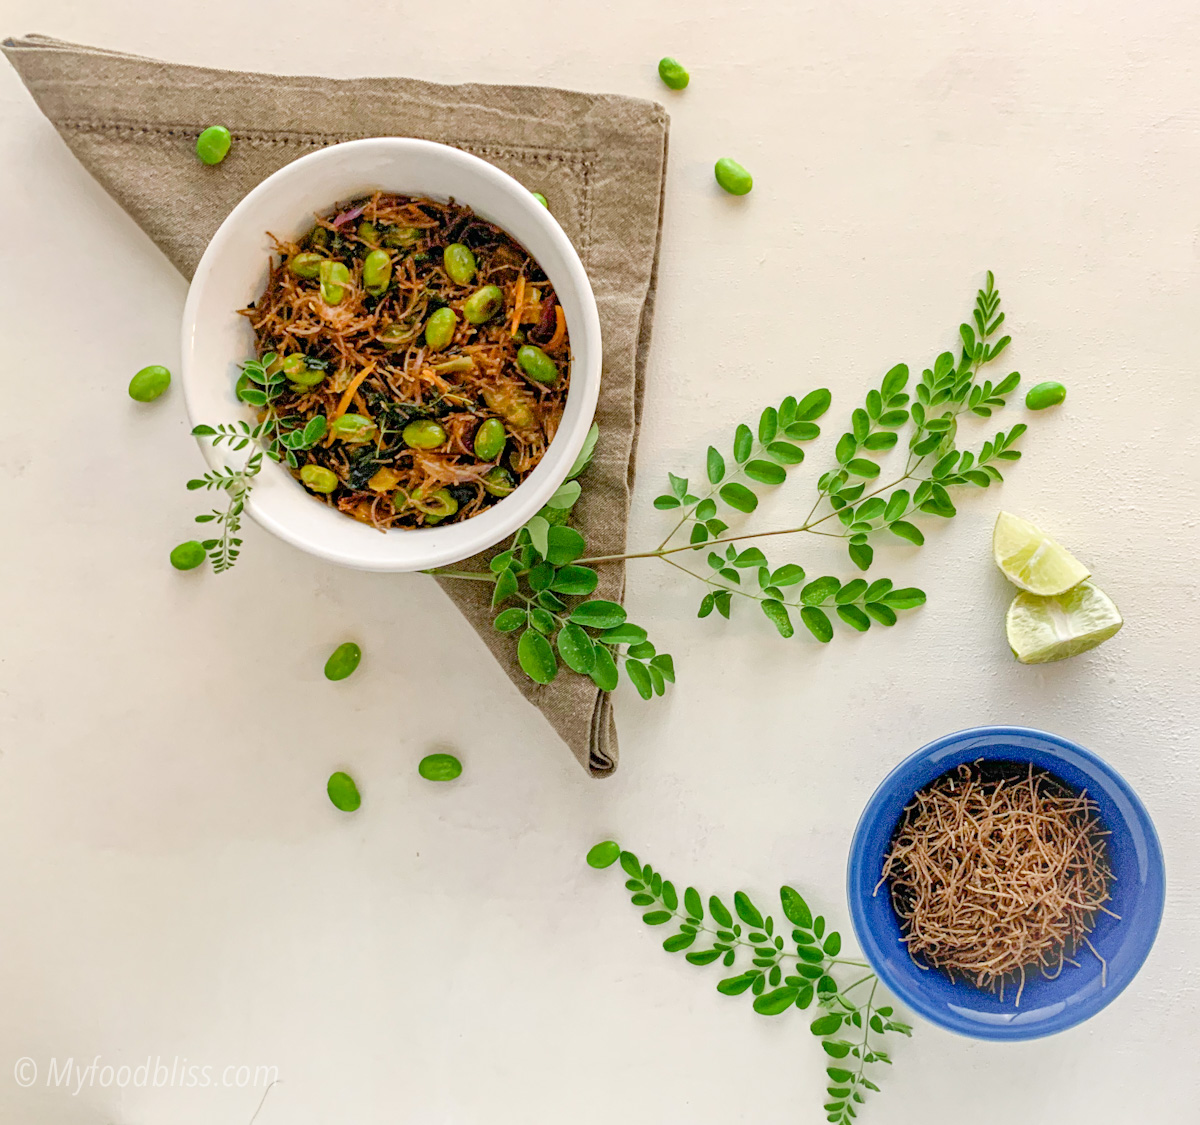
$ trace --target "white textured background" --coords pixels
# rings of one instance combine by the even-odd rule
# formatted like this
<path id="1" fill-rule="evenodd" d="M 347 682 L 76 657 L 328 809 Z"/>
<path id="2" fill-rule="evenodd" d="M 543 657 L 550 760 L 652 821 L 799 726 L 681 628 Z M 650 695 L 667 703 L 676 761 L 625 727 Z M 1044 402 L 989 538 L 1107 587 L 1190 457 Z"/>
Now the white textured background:
<path id="1" fill-rule="evenodd" d="M 543 83 L 661 98 L 674 116 L 663 256 L 632 545 L 657 543 L 667 517 L 649 507 L 669 468 L 699 475 L 703 447 L 784 394 L 830 385 L 834 436 L 868 384 L 899 358 L 919 367 L 949 345 L 986 267 L 997 271 L 1014 337 L 1009 357 L 1031 382 L 1060 377 L 1071 389 L 1065 408 L 1039 416 L 1007 485 L 961 499 L 959 519 L 928 529 L 927 547 L 881 550 L 875 572 L 927 587 L 931 603 L 889 633 L 782 642 L 749 610 L 730 624 L 693 620 L 698 593 L 654 561 L 632 568 L 630 609 L 677 658 L 680 686 L 653 706 L 621 690 L 622 768 L 609 783 L 590 782 L 507 683 L 430 580 L 336 571 L 250 528 L 243 560 L 229 577 L 174 573 L 165 560 L 197 506 L 182 484 L 199 466 L 177 390 L 147 409 L 124 395 L 130 374 L 147 363 L 175 364 L 184 282 L 72 158 L 6 66 L 0 69 L 0 322 L 0 514 L 0 1118 L 25 1125 L 245 1125 L 260 1095 L 252 1090 L 46 1089 L 49 1058 L 279 1066 L 258 1125 L 820 1121 L 822 1056 L 800 1017 L 767 1021 L 712 989 L 717 974 L 666 956 L 624 899 L 617 874 L 583 867 L 588 845 L 612 834 L 683 883 L 770 895 L 785 880 L 844 923 L 843 860 L 858 811 L 886 769 L 927 739 L 976 722 L 1028 722 L 1076 738 L 1119 766 L 1154 814 L 1168 855 L 1169 904 L 1160 939 L 1136 985 L 1088 1025 L 1046 1042 L 987 1046 L 919 1025 L 862 1121 L 898 1125 L 1197 1121 L 1200 764 L 1197 760 L 1197 299 L 1200 276 L 1200 11 L 1191 0 L 909 4 L 903 16 L 874 3 L 558 2 L 332 5 L 306 0 L 166 4 L 145 0 L 0 0 L 1 33 L 34 31 L 199 64 L 304 73 Z M 1014 665 L 1002 640 L 1006 588 L 988 561 L 988 531 L 1000 504 L 1037 520 L 1077 550 L 1125 611 L 1127 628 L 1101 652 L 1039 671 Z M 806 512 L 829 444 L 762 510 L 762 526 Z M 352 819 L 331 809 L 322 786 L 337 765 L 357 775 L 366 803 Z M 431 788 L 414 774 L 418 758 L 451 747 L 467 765 L 459 784 Z M 336 686 L 320 678 L 326 651 L 349 635 L 366 651 L 359 674 Z M 730 153 L 757 177 L 748 200 L 720 196 L 708 169 Z M 655 60 L 669 52 L 690 66 L 693 86 L 676 96 L 657 83 Z M 8 1075 L 24 1054 L 44 1067 L 38 1086 L 23 1091 Z M 819 540 L 784 549 L 815 573 L 825 568 Z"/>

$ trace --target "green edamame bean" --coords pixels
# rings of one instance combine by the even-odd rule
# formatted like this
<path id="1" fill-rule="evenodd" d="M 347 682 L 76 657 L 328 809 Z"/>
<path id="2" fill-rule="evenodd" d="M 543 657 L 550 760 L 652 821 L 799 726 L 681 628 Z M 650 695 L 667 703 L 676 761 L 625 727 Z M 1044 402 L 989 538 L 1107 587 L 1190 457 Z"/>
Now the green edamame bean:
<path id="1" fill-rule="evenodd" d="M 330 494 L 338 487 L 339 479 L 333 471 L 323 466 L 309 463 L 300 468 L 300 478 L 303 484 L 314 492 L 322 494 Z"/>
<path id="2" fill-rule="evenodd" d="M 317 250 L 324 250 L 328 247 L 330 235 L 328 229 L 319 225 L 315 225 L 310 231 L 306 237 L 306 241 L 309 246 Z"/>
<path id="3" fill-rule="evenodd" d="M 357 231 L 357 236 L 364 241 L 374 245 L 378 240 L 377 226 L 369 220 L 363 220 L 358 224 Z"/>
<path id="4" fill-rule="evenodd" d="M 324 673 L 327 679 L 334 681 L 342 680 L 350 676 L 358 668 L 362 655 L 360 647 L 355 642 L 344 642 L 335 649 L 328 658 L 324 667 Z"/>
<path id="5" fill-rule="evenodd" d="M 425 341 L 428 348 L 433 351 L 440 351 L 449 345 L 453 338 L 457 325 L 457 319 L 453 310 L 448 307 L 442 307 L 435 311 L 428 319 L 425 329 Z"/>
<path id="6" fill-rule="evenodd" d="M 436 753 L 425 756 L 418 765 L 418 771 L 421 777 L 433 781 L 449 781 L 458 778 L 462 772 L 461 762 L 453 755 L 446 753 Z"/>
<path id="7" fill-rule="evenodd" d="M 476 258 L 468 247 L 460 243 L 454 243 L 447 246 L 443 254 L 443 266 L 448 275 L 457 285 L 464 286 L 470 284 L 476 272 Z"/>
<path id="8" fill-rule="evenodd" d="M 545 196 L 539 192 L 533 192 L 532 194 L 534 199 L 544 207 L 548 209 L 548 202 Z"/>
<path id="9" fill-rule="evenodd" d="M 716 180 L 720 187 L 730 194 L 741 196 L 750 192 L 753 185 L 753 179 L 750 173 L 739 163 L 731 158 L 726 157 L 718 160 L 715 165 L 714 172 Z"/>
<path id="10" fill-rule="evenodd" d="M 475 291 L 463 304 L 462 309 L 465 318 L 470 324 L 479 325 L 485 323 L 497 314 L 503 306 L 504 298 L 502 289 L 495 285 L 487 285 Z"/>
<path id="11" fill-rule="evenodd" d="M 361 795 L 352 777 L 343 771 L 338 771 L 331 774 L 327 782 L 327 793 L 332 804 L 341 811 L 352 812 L 357 810 L 361 805 Z"/>
<path id="12" fill-rule="evenodd" d="M 349 271 L 345 264 L 337 261 L 323 260 L 319 266 L 318 274 L 320 281 L 320 290 L 322 298 L 328 305 L 338 305 L 344 299 L 345 293 L 344 287 L 350 280 Z"/>
<path id="13" fill-rule="evenodd" d="M 598 843 L 589 850 L 586 857 L 586 861 L 589 866 L 599 869 L 610 867 L 619 857 L 621 849 L 618 843 L 610 840 Z"/>
<path id="14" fill-rule="evenodd" d="M 437 490 L 420 505 L 426 516 L 425 521 L 427 525 L 433 525 L 456 513 L 459 507 L 458 502 L 446 487 Z"/>
<path id="15" fill-rule="evenodd" d="M 497 466 L 488 471 L 481 479 L 485 491 L 494 496 L 501 497 L 507 496 L 515 490 L 516 486 L 513 476 L 507 469 Z"/>
<path id="16" fill-rule="evenodd" d="M 197 541 L 187 541 L 178 545 L 171 551 L 169 556 L 171 564 L 175 569 L 183 571 L 194 569 L 202 564 L 206 557 L 206 552 L 202 544 Z"/>
<path id="17" fill-rule="evenodd" d="M 1066 388 L 1061 382 L 1049 381 L 1037 385 L 1030 390 L 1026 397 L 1026 407 L 1031 410 L 1040 410 L 1061 404 L 1065 400 L 1066 394 Z"/>
<path id="18" fill-rule="evenodd" d="M 485 461 L 494 461 L 501 455 L 507 440 L 507 435 L 504 425 L 499 419 L 489 418 L 480 425 L 476 432 L 473 444 L 474 452 L 479 459 Z"/>
<path id="19" fill-rule="evenodd" d="M 362 443 L 373 439 L 377 433 L 377 428 L 370 418 L 356 413 L 348 413 L 342 415 L 332 422 L 329 429 L 334 438 L 349 443 Z"/>
<path id="20" fill-rule="evenodd" d="M 666 86 L 674 90 L 682 90 L 689 84 L 690 78 L 689 72 L 676 60 L 671 57 L 663 57 L 658 64 L 658 71 L 660 78 Z"/>
<path id="21" fill-rule="evenodd" d="M 128 395 L 137 402 L 150 402 L 161 396 L 170 385 L 171 377 L 168 368 L 158 365 L 152 365 L 139 370 L 130 381 L 128 388 Z"/>
<path id="22" fill-rule="evenodd" d="M 393 247 L 406 247 L 418 241 L 421 236 L 420 230 L 412 227 L 388 227 L 384 233 L 382 239 L 383 245 Z"/>
<path id="23" fill-rule="evenodd" d="M 231 133 L 225 126 L 210 126 L 202 131 L 197 138 L 195 149 L 197 155 L 201 161 L 208 165 L 215 165 L 221 162 L 227 155 L 231 146 Z"/>
<path id="24" fill-rule="evenodd" d="M 445 443 L 447 436 L 445 429 L 436 421 L 430 419 L 414 420 L 406 425 L 402 434 L 404 442 L 411 447 L 422 449 L 433 449 Z"/>
<path id="25" fill-rule="evenodd" d="M 288 269 L 296 277 L 306 279 L 313 279 L 318 277 L 321 265 L 324 260 L 320 254 L 312 252 L 303 252 L 293 256 L 288 263 Z"/>
<path id="26" fill-rule="evenodd" d="M 369 295 L 380 296 L 386 291 L 391 280 L 392 270 L 392 261 L 387 252 L 381 249 L 375 249 L 370 252 L 364 260 L 362 276 L 364 287 Z"/>
<path id="27" fill-rule="evenodd" d="M 542 349 L 533 345 L 526 344 L 519 348 L 517 355 L 517 361 L 522 370 L 531 380 L 546 385 L 552 385 L 557 381 L 559 374 L 556 364 Z"/>
<path id="28" fill-rule="evenodd" d="M 289 378 L 293 388 L 299 388 L 305 390 L 319 385 L 326 378 L 327 371 L 321 367 L 310 367 L 303 364 L 299 369 L 289 373 Z"/>

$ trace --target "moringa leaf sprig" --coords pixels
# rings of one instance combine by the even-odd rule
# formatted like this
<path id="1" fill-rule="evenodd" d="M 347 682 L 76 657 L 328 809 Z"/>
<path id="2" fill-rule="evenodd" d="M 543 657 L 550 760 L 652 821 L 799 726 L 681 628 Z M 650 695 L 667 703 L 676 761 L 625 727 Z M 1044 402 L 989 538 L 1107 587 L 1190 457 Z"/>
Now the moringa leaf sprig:
<path id="1" fill-rule="evenodd" d="M 586 856 L 589 866 L 603 869 L 618 862 L 626 877 L 625 887 L 646 925 L 678 927 L 661 944 L 668 953 L 684 952 L 687 962 L 701 967 L 720 961 L 724 968 L 742 970 L 716 982 L 717 991 L 726 996 L 751 995 L 754 1012 L 775 1017 L 793 1008 L 816 1011 L 809 1025 L 828 1058 L 825 1119 L 834 1125 L 850 1125 L 869 1092 L 879 1092 L 877 1067 L 891 1064 L 890 1054 L 880 1045 L 888 1034 L 910 1036 L 912 1027 L 895 1016 L 892 1006 L 877 1003 L 879 981 L 865 961 L 842 956 L 842 936 L 829 928 L 824 916 L 815 916 L 801 894 L 789 886 L 780 887 L 780 906 L 784 921 L 777 927 L 774 915 L 762 913 L 745 891 L 732 895 L 732 911 L 723 898 L 712 894 L 707 900 L 691 885 L 680 893 L 669 879 L 612 840 L 596 844 Z M 843 985 L 844 975 L 855 979 Z"/>

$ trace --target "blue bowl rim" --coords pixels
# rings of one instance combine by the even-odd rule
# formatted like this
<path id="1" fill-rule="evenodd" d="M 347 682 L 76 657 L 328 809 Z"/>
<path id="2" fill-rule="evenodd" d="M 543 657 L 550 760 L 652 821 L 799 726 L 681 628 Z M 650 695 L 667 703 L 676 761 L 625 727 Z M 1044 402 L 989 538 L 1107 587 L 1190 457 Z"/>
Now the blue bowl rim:
<path id="1" fill-rule="evenodd" d="M 1037 729 L 1013 725 L 986 725 L 967 728 L 939 737 L 905 757 L 881 781 L 869 799 L 855 827 L 847 863 L 847 895 L 852 924 L 861 950 L 877 976 L 906 1006 L 939 1027 L 970 1038 L 1015 1041 L 1045 1037 L 1079 1025 L 1109 1005 L 1129 985 L 1143 965 L 1158 935 L 1165 904 L 1165 863 L 1160 840 L 1149 813 L 1132 787 L 1109 763 L 1096 754 L 1066 737 Z M 1150 871 L 1157 885 L 1158 912 L 1147 932 L 1135 965 L 1124 979 L 1113 982 L 1092 1001 L 1072 1006 L 1036 1024 L 987 1024 L 976 1022 L 926 1002 L 921 991 L 912 987 L 907 979 L 896 975 L 869 927 L 855 886 L 860 885 L 865 861 L 867 827 L 879 820 L 880 808 L 912 767 L 953 744 L 982 737 L 1006 737 L 1017 736 L 1038 740 L 1049 753 L 1066 749 L 1086 760 L 1126 797 L 1144 832 L 1151 855 Z"/>

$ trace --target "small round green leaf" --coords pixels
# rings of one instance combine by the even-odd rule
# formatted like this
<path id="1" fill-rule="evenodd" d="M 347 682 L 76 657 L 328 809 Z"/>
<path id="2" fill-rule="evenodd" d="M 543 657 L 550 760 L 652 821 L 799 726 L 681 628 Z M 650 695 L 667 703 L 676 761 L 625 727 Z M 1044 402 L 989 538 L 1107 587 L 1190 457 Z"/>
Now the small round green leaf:
<path id="1" fill-rule="evenodd" d="M 619 678 L 618 670 L 609 648 L 601 645 L 595 647 L 595 661 L 593 669 L 589 674 L 594 684 L 603 691 L 611 691 L 616 688 Z"/>
<path id="2" fill-rule="evenodd" d="M 626 619 L 626 612 L 619 604 L 601 599 L 595 599 L 576 605 L 570 616 L 570 620 L 582 626 L 599 629 L 613 628 L 624 623 Z"/>
<path id="3" fill-rule="evenodd" d="M 812 634 L 823 643 L 827 643 L 833 638 L 833 627 L 827 615 L 820 609 L 811 605 L 805 605 L 801 611 L 802 621 Z"/>
<path id="4" fill-rule="evenodd" d="M 553 681 L 557 673 L 557 665 L 552 648 L 546 638 L 534 629 L 526 629 L 521 635 L 518 645 L 518 662 L 529 678 L 540 684 L 547 684 Z"/>
<path id="5" fill-rule="evenodd" d="M 725 503 L 739 511 L 746 513 L 752 512 L 757 508 L 758 498 L 752 491 L 745 486 L 737 482 L 728 482 L 722 486 L 719 492 L 720 497 Z"/>
<path id="6" fill-rule="evenodd" d="M 580 674 L 590 675 L 596 666 L 596 648 L 591 638 L 579 625 L 569 622 L 559 632 L 556 638 L 557 647 L 560 655 L 569 668 Z"/>

